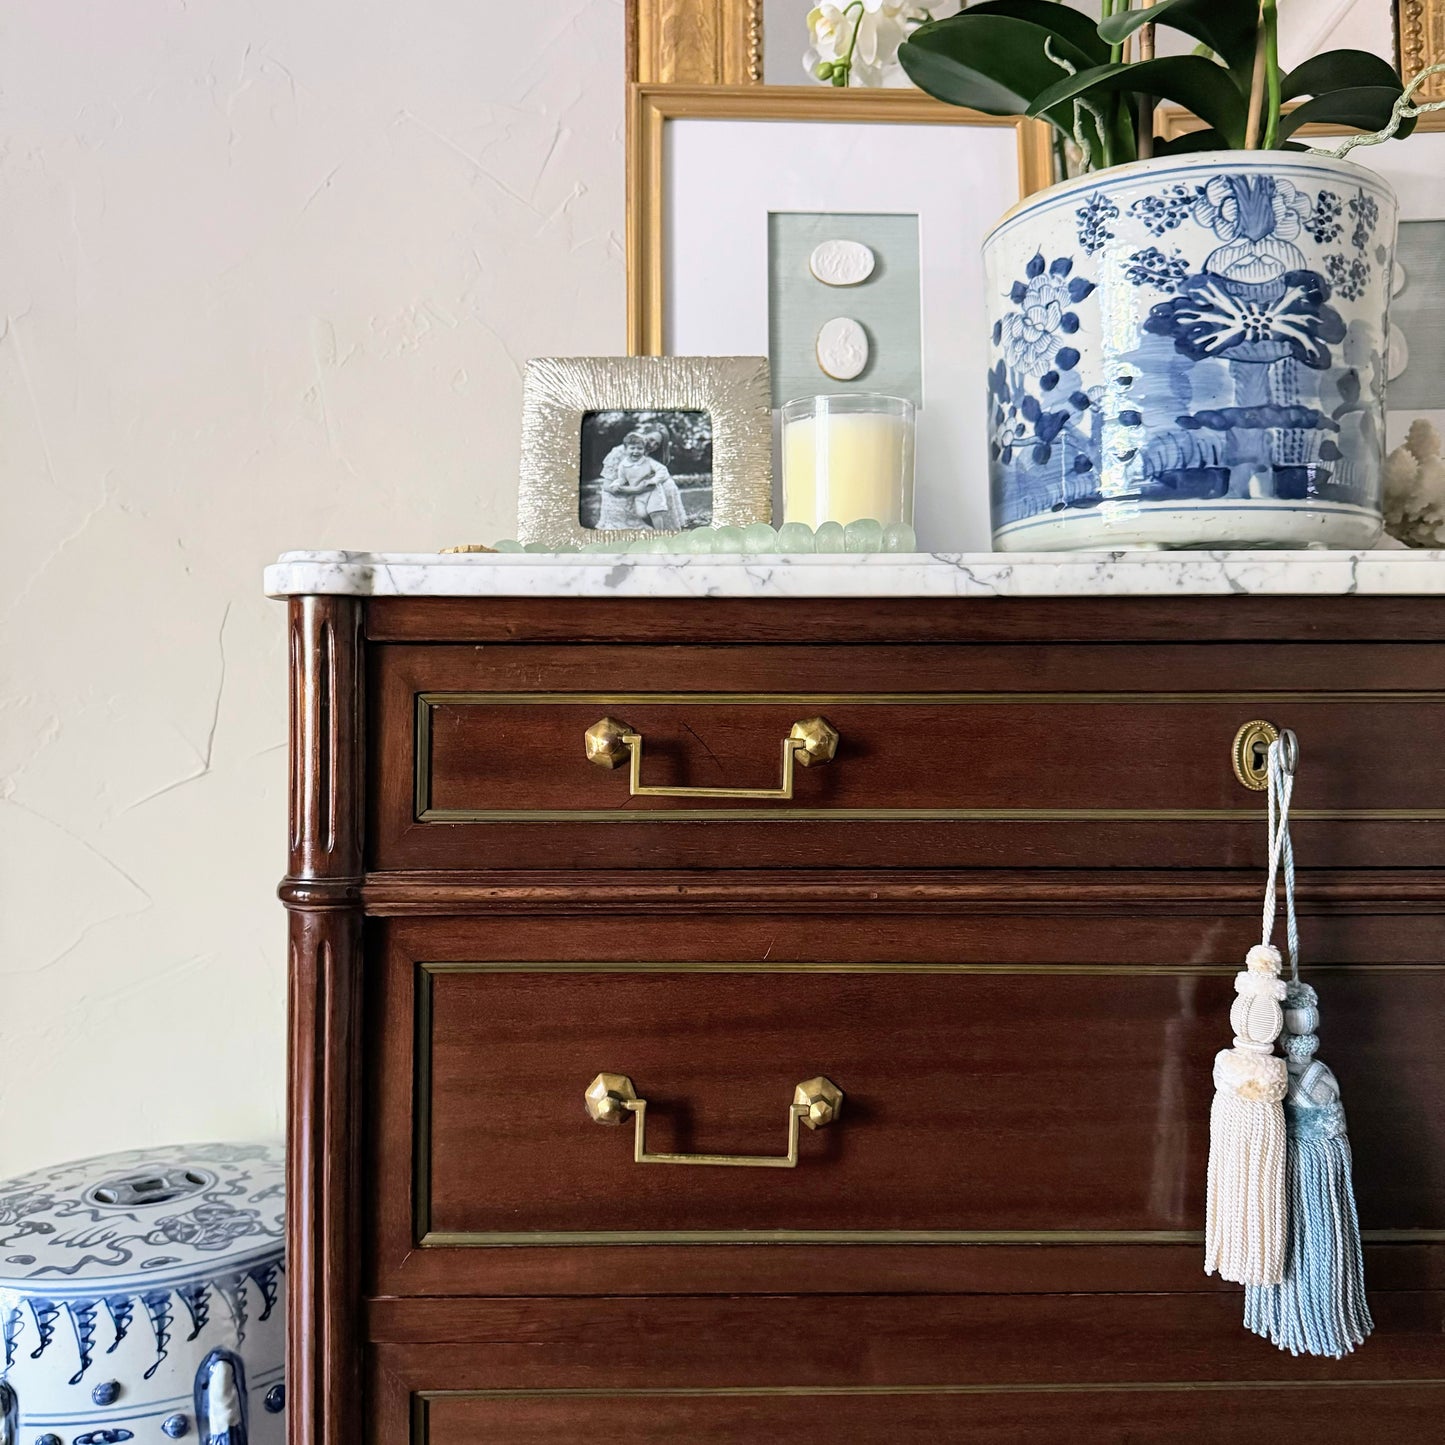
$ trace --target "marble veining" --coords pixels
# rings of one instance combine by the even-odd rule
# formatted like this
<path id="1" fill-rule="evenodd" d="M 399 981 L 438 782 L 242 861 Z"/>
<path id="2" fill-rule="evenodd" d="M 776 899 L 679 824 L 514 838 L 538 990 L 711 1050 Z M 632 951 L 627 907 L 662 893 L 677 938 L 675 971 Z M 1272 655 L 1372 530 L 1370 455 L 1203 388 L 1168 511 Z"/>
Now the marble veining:
<path id="1" fill-rule="evenodd" d="M 1445 550 L 1380 550 L 1370 551 L 1264 551 L 869 554 L 722 557 L 703 555 L 451 554 L 289 551 L 264 573 L 269 596 L 321 594 L 367 597 L 498 596 L 806 598 L 811 597 L 1027 597 L 1223 595 L 1445 595 Z"/>

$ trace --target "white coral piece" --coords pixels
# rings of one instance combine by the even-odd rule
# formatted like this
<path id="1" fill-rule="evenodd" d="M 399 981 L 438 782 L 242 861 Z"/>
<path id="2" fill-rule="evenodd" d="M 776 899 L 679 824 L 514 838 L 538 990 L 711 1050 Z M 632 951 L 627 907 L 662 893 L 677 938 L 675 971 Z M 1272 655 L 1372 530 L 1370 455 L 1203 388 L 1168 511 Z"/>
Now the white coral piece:
<path id="1" fill-rule="evenodd" d="M 1440 435 L 1432 424 L 1422 419 L 1411 424 L 1405 445 L 1389 454 L 1385 462 L 1383 507 L 1387 534 L 1410 547 L 1426 548 L 1445 547 L 1445 463 Z"/>
<path id="2" fill-rule="evenodd" d="M 1440 435 L 1432 423 L 1424 419 L 1418 419 L 1410 425 L 1405 447 L 1421 462 L 1434 458 L 1440 458 L 1442 451 L 1442 443 Z"/>

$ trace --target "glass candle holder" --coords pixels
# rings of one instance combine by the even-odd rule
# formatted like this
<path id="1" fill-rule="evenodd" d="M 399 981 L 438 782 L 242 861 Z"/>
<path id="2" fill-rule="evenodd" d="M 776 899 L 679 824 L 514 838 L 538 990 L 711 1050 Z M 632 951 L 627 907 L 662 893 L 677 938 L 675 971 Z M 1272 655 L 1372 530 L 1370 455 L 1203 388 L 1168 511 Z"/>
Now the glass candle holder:
<path id="1" fill-rule="evenodd" d="M 830 521 L 844 525 L 863 518 L 912 526 L 913 518 L 915 408 L 908 399 L 871 393 L 809 396 L 788 402 L 782 409 L 782 458 L 784 522 L 801 522 L 815 528 Z"/>

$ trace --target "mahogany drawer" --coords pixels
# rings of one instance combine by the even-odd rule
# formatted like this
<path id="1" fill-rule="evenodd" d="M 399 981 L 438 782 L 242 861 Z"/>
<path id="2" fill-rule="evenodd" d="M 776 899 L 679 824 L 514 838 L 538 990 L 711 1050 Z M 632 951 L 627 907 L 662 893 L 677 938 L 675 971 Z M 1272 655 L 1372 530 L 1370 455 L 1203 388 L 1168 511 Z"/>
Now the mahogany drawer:
<path id="1" fill-rule="evenodd" d="M 1445 856 L 1445 749 L 1439 748 L 1445 657 L 1433 646 L 1261 644 L 1218 647 L 1060 646 L 375 646 L 369 656 L 372 740 L 368 863 L 372 870 L 1032 866 L 1258 867 L 1263 860 L 1262 796 L 1242 788 L 1231 770 L 1231 743 L 1240 725 L 1259 716 L 1296 729 L 1309 757 L 1296 797 L 1296 847 L 1307 866 L 1440 866 Z M 643 787 L 777 789 L 783 740 L 795 722 L 822 715 L 840 736 L 835 757 L 824 765 L 795 768 L 792 797 L 629 796 L 629 767 L 599 768 L 586 758 L 584 733 L 606 716 L 643 737 Z"/>
<path id="2" fill-rule="evenodd" d="M 1092 1281 L 1175 1288 L 1180 1261 L 1164 1246 L 1187 1246 L 1187 1279 L 1196 1282 L 1213 1053 L 1227 1042 L 1232 976 L 1253 929 L 1249 917 L 1155 917 L 1144 930 L 1112 917 L 1072 918 L 1066 930 L 1038 918 L 830 919 L 806 915 L 744 919 L 412 920 L 387 923 L 376 938 L 372 1083 L 378 1207 L 371 1259 L 377 1293 L 489 1293 L 566 1273 L 569 1288 L 653 1289 L 674 1273 L 679 1246 L 837 1246 L 1027 1244 L 1126 1246 L 1135 1254 L 1098 1262 Z M 1445 1156 L 1445 1119 L 1429 1103 L 1445 1092 L 1445 1057 L 1437 1047 L 1440 974 L 1433 919 L 1374 920 L 1372 965 L 1319 964 L 1328 1060 L 1342 1079 L 1351 1123 L 1362 1223 L 1373 1239 L 1445 1239 L 1445 1204 L 1433 1162 Z M 627 1075 L 646 1100 L 649 1152 L 782 1155 L 794 1085 L 822 1074 L 846 1094 L 837 1123 L 801 1138 L 797 1168 L 678 1167 L 633 1162 L 634 1122 L 607 1128 L 588 1119 L 583 1091 L 601 1071 Z M 1319 960 L 1359 946 L 1357 927 L 1332 941 L 1324 921 L 1314 926 Z M 739 1288 L 747 1270 L 718 1267 L 705 1287 Z M 762 1249 L 774 1289 L 789 1277 L 777 1255 Z"/>
<path id="3" fill-rule="evenodd" d="M 1238 1294 L 906 1296 L 740 1299 L 385 1301 L 370 1310 L 368 1445 L 537 1445 L 590 1440 L 641 1442 L 775 1442 L 786 1445 L 982 1442 L 986 1445 L 1051 1445 L 1057 1441 L 1216 1441 L 1308 1432 L 1308 1439 L 1339 1445 L 1392 1437 L 1406 1443 L 1436 1439 L 1445 1390 L 1437 1369 L 1444 1296 L 1426 1291 L 1382 1295 L 1373 1303 L 1377 1331 L 1364 1349 L 1342 1360 L 1292 1359 L 1240 1329 Z"/>

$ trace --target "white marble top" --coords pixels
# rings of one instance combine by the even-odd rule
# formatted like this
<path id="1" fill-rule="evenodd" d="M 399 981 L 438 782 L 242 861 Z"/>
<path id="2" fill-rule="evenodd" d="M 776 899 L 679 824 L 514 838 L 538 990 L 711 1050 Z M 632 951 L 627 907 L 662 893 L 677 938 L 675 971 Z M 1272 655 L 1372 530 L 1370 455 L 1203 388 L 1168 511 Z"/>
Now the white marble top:
<path id="1" fill-rule="evenodd" d="M 267 595 L 328 594 L 367 597 L 467 596 L 766 597 L 1012 597 L 1234 595 L 1445 595 L 1445 551 L 1382 550 L 1358 552 L 1298 551 L 909 554 L 842 554 L 736 557 L 652 554 L 437 554 L 304 551 L 286 553 L 264 573 Z"/>

